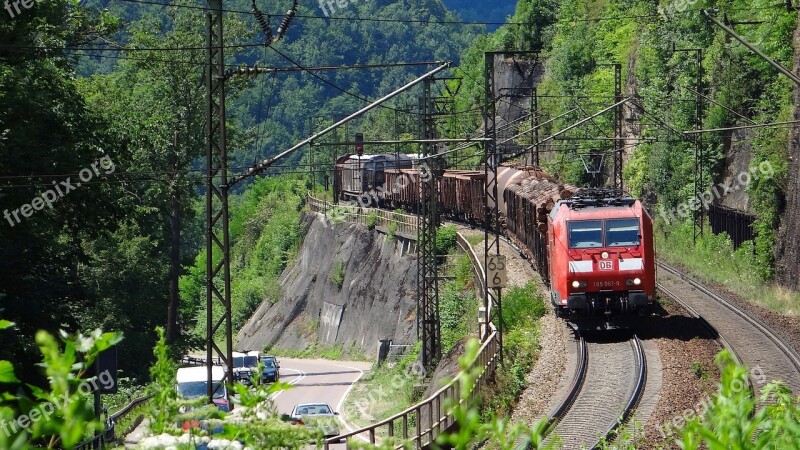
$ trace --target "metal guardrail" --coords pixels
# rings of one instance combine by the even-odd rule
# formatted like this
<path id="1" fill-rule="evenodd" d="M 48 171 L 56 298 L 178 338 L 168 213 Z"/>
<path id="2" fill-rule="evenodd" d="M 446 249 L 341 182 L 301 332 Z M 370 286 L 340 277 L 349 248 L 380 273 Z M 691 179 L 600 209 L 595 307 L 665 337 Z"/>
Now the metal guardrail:
<path id="1" fill-rule="evenodd" d="M 473 404 L 481 387 L 485 385 L 489 376 L 496 368 L 499 351 L 499 342 L 497 331 L 493 331 L 482 345 L 474 361 L 470 364 L 471 368 L 480 367 L 479 373 L 471 390 L 462 398 L 460 379 L 462 372 L 446 385 L 422 402 L 379 422 L 357 430 L 328 439 L 324 443 L 325 450 L 329 449 L 331 444 L 339 442 L 362 435 L 367 435 L 370 443 L 375 444 L 377 440 L 378 429 L 386 429 L 387 437 L 401 439 L 396 448 L 403 448 L 403 442 L 413 442 L 416 449 L 422 449 L 434 442 L 436 438 L 456 422 L 448 407 L 456 402 L 463 405 L 464 403 Z"/>
<path id="2" fill-rule="evenodd" d="M 182 356 L 178 362 L 182 366 L 186 367 L 187 366 L 197 367 L 198 366 L 206 366 L 206 358 L 202 357 L 193 357 L 188 355 L 186 356 Z M 223 365 L 221 358 L 212 358 L 213 365 Z"/>
<path id="3" fill-rule="evenodd" d="M 417 216 L 389 211 L 376 208 L 368 208 L 350 205 L 341 205 L 328 203 L 327 201 L 318 199 L 309 194 L 307 195 L 307 204 L 310 210 L 316 212 L 329 216 L 334 220 L 341 220 L 360 224 L 366 227 L 371 225 L 387 229 L 393 224 L 395 228 L 395 233 L 411 238 L 417 236 Z M 374 223 L 368 223 L 374 220 Z"/>
<path id="4" fill-rule="evenodd" d="M 116 423 L 122 418 L 131 412 L 135 408 L 150 399 L 150 395 L 146 396 L 140 397 L 133 400 L 128 404 L 110 416 L 106 420 L 106 428 L 97 435 L 78 444 L 74 448 L 74 450 L 100 450 L 117 441 L 116 433 Z"/>
<path id="5" fill-rule="evenodd" d="M 479 373 L 470 392 L 462 398 L 460 380 L 461 372 L 455 378 L 424 401 L 377 423 L 328 439 L 324 443 L 325 450 L 329 449 L 331 444 L 358 437 L 364 438 L 374 445 L 377 441 L 379 432 L 384 430 L 387 437 L 400 439 L 396 448 L 403 448 L 403 443 L 413 442 L 415 447 L 419 449 L 429 446 L 442 433 L 455 424 L 455 418 L 448 407 L 454 404 L 474 403 L 480 388 L 486 384 L 488 378 L 495 370 L 499 353 L 499 337 L 494 325 L 490 324 L 491 332 L 480 348 L 478 354 L 469 367 L 473 369 L 479 366 Z M 345 205 L 337 206 L 315 198 L 309 194 L 306 202 L 312 211 L 368 226 L 367 220 L 376 220 L 375 226 L 387 227 L 394 222 L 397 232 L 413 238 L 417 233 L 417 216 L 378 209 Z M 458 232 L 457 243 L 469 256 L 480 284 L 485 280 L 483 268 L 467 240 Z"/>

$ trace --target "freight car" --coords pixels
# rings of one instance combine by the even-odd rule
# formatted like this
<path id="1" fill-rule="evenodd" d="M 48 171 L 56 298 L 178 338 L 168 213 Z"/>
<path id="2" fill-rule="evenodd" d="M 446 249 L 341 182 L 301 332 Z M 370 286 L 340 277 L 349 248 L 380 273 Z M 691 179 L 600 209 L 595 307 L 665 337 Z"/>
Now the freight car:
<path id="1" fill-rule="evenodd" d="M 413 158 L 403 154 L 379 154 L 377 155 L 345 155 L 337 159 L 334 173 L 334 190 L 338 200 L 358 200 L 362 205 L 377 206 L 383 206 L 382 202 L 386 170 L 403 169 L 411 169 Z"/>
<path id="2" fill-rule="evenodd" d="M 583 189 L 559 182 L 539 168 L 507 164 L 498 168 L 498 200 L 499 222 L 503 232 L 531 259 L 550 289 L 551 302 L 559 315 L 576 323 L 593 324 L 599 318 L 605 324 L 613 318 L 630 316 L 647 311 L 655 297 L 655 272 L 652 221 L 639 201 L 614 190 Z M 481 224 L 484 219 L 484 193 L 486 177 L 483 171 L 451 171 L 438 178 L 439 208 L 444 217 Z M 420 195 L 420 177 L 417 169 L 385 168 L 381 185 L 386 206 L 417 211 Z M 337 177 L 341 176 L 346 166 L 337 162 Z M 337 199 L 356 193 L 336 191 Z M 360 195 L 371 196 L 366 189 Z"/>

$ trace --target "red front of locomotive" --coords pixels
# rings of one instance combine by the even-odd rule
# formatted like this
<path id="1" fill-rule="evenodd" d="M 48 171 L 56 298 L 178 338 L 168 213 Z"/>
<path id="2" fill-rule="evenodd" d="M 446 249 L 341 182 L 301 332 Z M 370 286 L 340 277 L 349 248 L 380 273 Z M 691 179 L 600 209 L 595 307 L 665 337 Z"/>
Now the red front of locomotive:
<path id="1" fill-rule="evenodd" d="M 582 198 L 578 197 L 558 203 L 551 213 L 548 228 L 549 273 L 551 282 L 551 299 L 559 314 L 565 317 L 603 317 L 607 319 L 618 316 L 645 313 L 655 299 L 655 272 L 653 244 L 652 221 L 638 200 L 627 197 Z"/>

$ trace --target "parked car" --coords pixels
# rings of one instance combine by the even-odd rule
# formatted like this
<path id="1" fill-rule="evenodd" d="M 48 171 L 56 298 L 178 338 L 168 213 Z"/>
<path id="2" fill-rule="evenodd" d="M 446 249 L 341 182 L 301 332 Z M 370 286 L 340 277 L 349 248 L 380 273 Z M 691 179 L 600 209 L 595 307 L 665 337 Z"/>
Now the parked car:
<path id="1" fill-rule="evenodd" d="M 198 367 L 193 367 L 179 368 L 177 372 L 177 382 L 176 389 L 180 397 L 190 399 L 207 396 L 208 394 L 208 376 L 207 367 L 202 366 Z M 233 407 L 229 400 L 228 392 L 226 387 L 222 382 L 225 372 L 222 366 L 212 366 L 212 384 L 214 392 L 212 398 L 214 404 L 221 410 L 225 412 L 230 411 Z"/>
<path id="2" fill-rule="evenodd" d="M 233 373 L 234 381 L 246 384 L 250 384 L 253 376 L 255 374 L 257 365 L 259 360 L 259 351 L 250 351 L 248 352 L 233 352 Z"/>
<path id="3" fill-rule="evenodd" d="M 339 424 L 335 416 L 339 416 L 339 412 L 334 412 L 328 404 L 324 403 L 306 403 L 295 405 L 290 416 L 293 425 L 304 425 L 309 428 L 318 429 L 322 430 L 326 438 L 337 436 L 340 434 Z"/>

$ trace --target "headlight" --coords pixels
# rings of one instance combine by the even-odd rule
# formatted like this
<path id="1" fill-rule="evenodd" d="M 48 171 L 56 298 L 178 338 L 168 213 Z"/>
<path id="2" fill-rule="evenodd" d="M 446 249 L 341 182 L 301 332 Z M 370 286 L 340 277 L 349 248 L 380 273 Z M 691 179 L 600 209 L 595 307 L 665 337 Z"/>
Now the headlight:
<path id="1" fill-rule="evenodd" d="M 604 259 L 607 259 L 609 257 L 609 253 L 604 251 L 604 252 L 601 253 L 601 257 Z"/>
<path id="2" fill-rule="evenodd" d="M 641 285 L 642 282 L 640 278 L 635 278 L 633 281 L 634 285 L 638 286 Z"/>
<path id="3" fill-rule="evenodd" d="M 580 282 L 576 280 L 572 282 L 572 287 L 577 289 L 578 288 L 580 287 Z"/>

